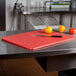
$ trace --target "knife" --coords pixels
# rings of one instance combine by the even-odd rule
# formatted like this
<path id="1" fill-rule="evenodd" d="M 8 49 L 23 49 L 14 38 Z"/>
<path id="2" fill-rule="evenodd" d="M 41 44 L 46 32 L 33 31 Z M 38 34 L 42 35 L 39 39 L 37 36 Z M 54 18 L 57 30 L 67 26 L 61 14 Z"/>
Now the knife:
<path id="1" fill-rule="evenodd" d="M 62 38 L 62 35 L 33 35 L 31 36 L 36 36 L 47 37 L 53 37 Z"/>

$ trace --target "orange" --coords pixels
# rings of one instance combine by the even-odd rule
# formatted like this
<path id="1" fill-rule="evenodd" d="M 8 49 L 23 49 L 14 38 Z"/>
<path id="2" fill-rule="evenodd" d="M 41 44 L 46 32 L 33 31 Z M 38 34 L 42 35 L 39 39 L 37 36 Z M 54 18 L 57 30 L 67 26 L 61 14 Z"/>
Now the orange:
<path id="1" fill-rule="evenodd" d="M 48 26 L 45 28 L 45 33 L 52 33 L 53 29 L 52 27 Z"/>
<path id="2" fill-rule="evenodd" d="M 60 33 L 66 32 L 65 31 L 66 27 L 64 25 L 60 25 L 58 29 Z"/>

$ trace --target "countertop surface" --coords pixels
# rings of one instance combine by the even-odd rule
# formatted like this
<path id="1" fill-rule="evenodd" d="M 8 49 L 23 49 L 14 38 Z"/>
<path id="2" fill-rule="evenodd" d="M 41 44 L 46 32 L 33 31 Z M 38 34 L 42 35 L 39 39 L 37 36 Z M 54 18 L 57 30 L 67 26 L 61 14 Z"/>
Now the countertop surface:
<path id="1" fill-rule="evenodd" d="M 1 59 L 10 58 L 15 58 L 28 57 L 41 57 L 52 56 L 61 55 L 72 54 L 76 54 L 76 39 L 69 40 L 68 42 L 65 42 L 61 44 L 53 46 L 54 47 L 50 47 L 40 50 L 32 51 L 34 52 L 25 49 L 18 46 L 13 45 L 8 43 L 1 40 L 2 37 L 16 34 L 21 33 L 27 32 L 25 31 L 0 31 L 0 57 Z"/>

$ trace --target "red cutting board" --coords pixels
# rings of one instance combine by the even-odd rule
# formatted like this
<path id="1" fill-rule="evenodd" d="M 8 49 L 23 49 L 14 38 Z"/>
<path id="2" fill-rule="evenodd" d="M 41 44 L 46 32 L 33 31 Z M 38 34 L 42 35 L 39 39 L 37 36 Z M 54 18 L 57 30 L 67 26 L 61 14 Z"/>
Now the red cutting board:
<path id="1" fill-rule="evenodd" d="M 55 44 L 63 42 L 69 40 L 73 39 L 75 37 L 73 37 L 69 35 L 64 34 L 56 32 L 53 32 L 49 35 L 62 35 L 63 37 L 62 38 L 50 37 L 46 37 L 34 36 L 31 35 L 48 35 L 40 30 L 37 30 L 35 31 L 24 33 L 14 35 L 3 37 L 2 40 L 3 40 L 12 44 L 13 44 L 17 45 L 26 49 L 28 49 L 32 51 L 36 50 L 49 46 L 55 45 Z"/>

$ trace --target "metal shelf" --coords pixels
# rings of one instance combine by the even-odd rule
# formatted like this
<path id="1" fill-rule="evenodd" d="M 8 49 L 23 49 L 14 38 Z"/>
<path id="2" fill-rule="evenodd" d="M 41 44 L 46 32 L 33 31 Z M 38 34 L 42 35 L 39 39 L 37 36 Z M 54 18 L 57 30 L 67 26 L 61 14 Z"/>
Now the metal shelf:
<path id="1" fill-rule="evenodd" d="M 50 11 L 52 10 L 48 11 L 38 12 L 25 12 L 24 10 L 22 14 L 24 15 L 29 14 L 36 14 L 43 13 L 41 14 L 48 13 L 63 13 L 61 14 L 70 13 L 68 14 L 72 13 L 76 13 L 76 10 L 63 11 Z"/>
<path id="2" fill-rule="evenodd" d="M 55 1 L 51 0 L 49 1 L 45 1 L 44 6 L 44 11 L 48 10 L 46 8 L 46 4 L 50 2 L 50 4 L 53 2 L 61 2 L 59 1 Z M 72 1 L 71 0 L 69 1 L 63 1 L 66 2 L 70 2 L 70 7 L 69 8 L 71 11 L 71 7 Z M 51 8 L 50 6 L 50 10 L 51 12 Z M 63 11 L 65 11 L 64 9 Z M 66 11 L 68 11 L 67 9 Z"/>

